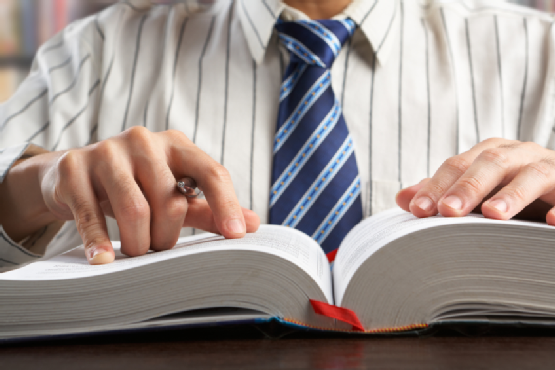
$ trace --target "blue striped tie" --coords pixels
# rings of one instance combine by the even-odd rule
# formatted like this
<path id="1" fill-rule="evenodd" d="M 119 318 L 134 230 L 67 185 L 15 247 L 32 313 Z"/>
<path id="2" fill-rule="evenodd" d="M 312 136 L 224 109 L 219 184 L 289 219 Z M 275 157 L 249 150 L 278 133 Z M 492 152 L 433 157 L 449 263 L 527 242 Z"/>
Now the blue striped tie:
<path id="1" fill-rule="evenodd" d="M 274 142 L 274 153 L 270 202 L 270 224 L 281 224 L 298 229 L 309 235 L 321 245 L 330 258 L 348 231 L 362 219 L 362 208 L 360 196 L 361 185 L 354 153 L 354 145 L 344 120 L 341 107 L 332 89 L 330 69 L 342 46 L 352 35 L 356 27 L 352 19 L 341 21 L 334 20 L 279 22 L 276 26 L 280 39 L 292 55 L 281 88 L 277 130 Z"/>

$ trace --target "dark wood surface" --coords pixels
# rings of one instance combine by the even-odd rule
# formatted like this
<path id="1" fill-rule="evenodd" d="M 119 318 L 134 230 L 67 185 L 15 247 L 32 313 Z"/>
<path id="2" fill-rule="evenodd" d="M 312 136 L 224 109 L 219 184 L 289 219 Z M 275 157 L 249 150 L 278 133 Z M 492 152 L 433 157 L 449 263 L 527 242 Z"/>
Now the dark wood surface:
<path id="1" fill-rule="evenodd" d="M 421 337 L 360 337 L 295 333 L 274 333 L 270 330 L 251 327 L 230 327 L 144 333 L 129 335 L 107 335 L 76 339 L 0 345 L 0 369 L 11 369 L 144 369 L 474 369 L 555 369 L 555 333 L 551 330 L 469 330 L 463 335 L 457 331 L 449 330 Z"/>

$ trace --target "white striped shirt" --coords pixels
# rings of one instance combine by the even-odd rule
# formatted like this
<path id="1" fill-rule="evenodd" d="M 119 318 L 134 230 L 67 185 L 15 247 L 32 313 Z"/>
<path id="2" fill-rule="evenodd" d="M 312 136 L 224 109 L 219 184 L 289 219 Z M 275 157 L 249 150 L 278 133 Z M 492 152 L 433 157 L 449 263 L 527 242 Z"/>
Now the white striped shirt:
<path id="1" fill-rule="evenodd" d="M 278 16 L 303 17 L 289 8 L 283 16 L 284 4 L 277 0 L 254 0 L 178 2 L 172 5 L 151 5 L 148 0 L 116 4 L 99 14 L 74 23 L 43 46 L 37 55 L 30 74 L 11 99 L 0 107 L 0 180 L 30 142 L 48 150 L 75 148 L 111 137 L 132 126 L 143 125 L 155 132 L 171 128 L 181 130 L 201 148 L 230 171 L 241 205 L 257 212 L 264 223 L 268 218 L 272 153 L 281 79 L 289 58 L 286 51 L 280 46 L 273 27 Z M 343 12 L 359 25 L 354 36 L 341 51 L 332 68 L 332 86 L 343 107 L 345 119 L 355 141 L 356 155 L 363 186 L 362 199 L 365 216 L 391 207 L 398 190 L 433 174 L 445 159 L 466 150 L 488 137 L 502 137 L 535 142 L 554 149 L 555 79 L 553 18 L 547 14 L 495 1 L 356 0 Z M 47 247 L 47 257 L 81 243 L 73 221 L 60 228 L 55 225 L 26 241 Z M 0 268 L 8 269 L 41 257 L 14 242 L 0 228 Z M 109 221 L 110 237 L 118 239 L 116 223 Z"/>

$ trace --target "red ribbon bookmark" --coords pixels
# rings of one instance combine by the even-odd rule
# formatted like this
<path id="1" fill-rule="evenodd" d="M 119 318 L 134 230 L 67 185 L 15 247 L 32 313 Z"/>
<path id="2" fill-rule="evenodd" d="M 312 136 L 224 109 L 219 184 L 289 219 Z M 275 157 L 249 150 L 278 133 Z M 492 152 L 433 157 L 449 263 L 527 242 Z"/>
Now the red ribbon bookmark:
<path id="1" fill-rule="evenodd" d="M 354 330 L 359 331 L 364 331 L 364 328 L 358 318 L 356 314 L 351 310 L 344 308 L 339 307 L 322 302 L 310 299 L 310 302 L 315 312 L 315 313 L 342 321 L 352 325 Z"/>
<path id="2" fill-rule="evenodd" d="M 336 249 L 330 252 L 326 255 L 328 260 L 330 263 L 334 261 L 337 253 L 338 251 L 338 249 Z"/>

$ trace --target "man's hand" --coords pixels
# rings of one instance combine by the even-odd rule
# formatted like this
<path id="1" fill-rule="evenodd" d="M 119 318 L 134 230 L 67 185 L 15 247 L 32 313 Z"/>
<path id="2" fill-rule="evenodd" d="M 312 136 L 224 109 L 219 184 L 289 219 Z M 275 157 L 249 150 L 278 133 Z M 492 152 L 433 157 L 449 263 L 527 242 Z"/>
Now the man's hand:
<path id="1" fill-rule="evenodd" d="M 555 226 L 555 158 L 555 152 L 542 147 L 538 144 L 500 139 L 488 139 L 478 144 L 468 151 L 446 160 L 431 179 L 425 179 L 417 185 L 401 190 L 397 196 L 397 205 L 419 217 L 429 217 L 439 213 L 443 216 L 452 217 L 464 216 L 473 211 L 479 211 L 488 218 L 507 220 L 517 215 L 524 219 L 544 220 L 549 224 Z"/>
<path id="2" fill-rule="evenodd" d="M 42 161 L 37 176 L 43 203 L 52 218 L 64 220 L 75 220 L 86 250 L 87 258 L 92 265 L 113 262 L 114 254 L 107 232 L 105 216 L 116 218 L 120 231 L 122 252 L 131 256 L 144 255 L 149 249 L 164 250 L 172 248 L 176 242 L 182 227 L 189 226 L 220 234 L 227 238 L 241 238 L 248 232 L 256 232 L 260 221 L 254 212 L 240 207 L 228 171 L 204 153 L 179 131 L 153 133 L 141 127 L 134 127 L 114 137 L 86 147 L 48 155 L 50 159 Z M 176 189 L 176 179 L 192 177 L 206 196 L 206 200 L 187 198 Z"/>

